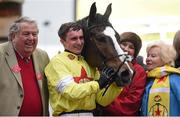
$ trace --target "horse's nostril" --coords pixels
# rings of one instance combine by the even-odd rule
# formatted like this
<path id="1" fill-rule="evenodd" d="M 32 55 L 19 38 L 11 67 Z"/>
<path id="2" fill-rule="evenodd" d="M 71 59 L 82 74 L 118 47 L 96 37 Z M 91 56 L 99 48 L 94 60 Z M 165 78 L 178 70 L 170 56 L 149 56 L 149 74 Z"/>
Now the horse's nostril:
<path id="1" fill-rule="evenodd" d="M 124 70 L 126 71 L 121 72 L 122 82 L 126 83 L 130 82 L 131 76 L 130 78 L 130 74 L 128 70 Z"/>
<path id="2" fill-rule="evenodd" d="M 120 77 L 116 78 L 116 84 L 119 86 L 124 86 L 130 83 L 131 81 L 132 76 L 130 72 L 131 71 L 126 70 L 122 71 L 121 72 L 118 76 Z"/>
<path id="3" fill-rule="evenodd" d="M 125 70 L 121 72 L 121 75 L 124 76 L 128 76 L 130 74 L 129 71 L 130 70 Z"/>

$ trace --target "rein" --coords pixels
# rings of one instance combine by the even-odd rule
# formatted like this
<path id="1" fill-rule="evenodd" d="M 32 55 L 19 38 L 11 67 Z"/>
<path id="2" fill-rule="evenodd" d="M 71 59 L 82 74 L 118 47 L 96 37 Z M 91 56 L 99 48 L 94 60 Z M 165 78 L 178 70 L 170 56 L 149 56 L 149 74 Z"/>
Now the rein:
<path id="1" fill-rule="evenodd" d="M 109 58 L 105 59 L 102 64 L 104 64 L 106 67 L 106 62 L 110 60 L 121 56 L 125 56 L 124 60 L 123 60 L 114 74 L 114 75 L 118 73 L 117 72 L 121 69 L 122 65 L 126 62 L 128 57 L 129 57 L 128 54 L 122 54 Z"/>
<path id="2" fill-rule="evenodd" d="M 107 90 L 111 84 L 115 79 L 114 80 L 114 76 L 116 76 L 116 75 L 123 65 L 127 60 L 128 56 L 125 56 L 124 61 L 123 59 L 123 63 L 122 61 L 121 63 L 116 71 L 117 72 L 115 72 L 111 75 L 109 79 L 110 79 L 108 84 L 105 89 L 102 95 L 103 96 L 104 96 Z M 119 57 L 119 56 L 128 55 L 126 54 L 123 54 L 113 57 L 112 58 Z M 110 59 L 111 59 L 111 58 L 110 58 Z"/>

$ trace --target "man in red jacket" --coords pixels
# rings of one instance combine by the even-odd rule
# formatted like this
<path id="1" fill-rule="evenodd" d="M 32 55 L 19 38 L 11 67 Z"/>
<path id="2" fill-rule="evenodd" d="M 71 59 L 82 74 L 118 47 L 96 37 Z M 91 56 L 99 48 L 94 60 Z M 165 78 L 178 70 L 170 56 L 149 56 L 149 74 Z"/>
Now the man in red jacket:
<path id="1" fill-rule="evenodd" d="M 136 34 L 132 32 L 125 32 L 121 34 L 121 38 L 120 43 L 119 43 L 122 49 L 134 58 L 132 61 L 133 66 L 135 71 L 135 74 L 131 83 L 125 87 L 124 86 L 123 90 L 117 98 L 108 106 L 104 108 L 100 108 L 101 114 L 105 115 L 128 116 L 135 116 L 139 115 L 139 113 L 141 102 L 142 96 L 145 88 L 146 78 L 146 73 L 143 67 L 137 63 L 137 62 L 136 58 L 141 48 L 142 44 L 140 37 Z"/>

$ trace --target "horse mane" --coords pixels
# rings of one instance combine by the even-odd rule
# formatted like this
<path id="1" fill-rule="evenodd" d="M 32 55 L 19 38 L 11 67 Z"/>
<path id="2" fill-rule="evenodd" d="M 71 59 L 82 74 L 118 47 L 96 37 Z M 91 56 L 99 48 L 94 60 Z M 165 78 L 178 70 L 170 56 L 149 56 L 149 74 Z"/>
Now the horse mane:
<path id="1" fill-rule="evenodd" d="M 90 46 L 91 45 L 93 47 L 93 44 L 90 39 L 90 34 L 88 29 L 87 20 L 88 22 L 88 17 L 84 18 L 83 19 L 78 21 L 78 23 L 80 23 L 81 24 L 83 28 L 84 40 L 84 45 L 81 55 L 84 57 L 87 62 L 89 61 L 87 59 L 89 58 L 87 57 L 88 55 L 87 49 L 89 45 Z M 92 48 L 95 53 L 99 53 L 98 52 L 97 48 L 93 48 Z"/>
<path id="2" fill-rule="evenodd" d="M 87 48 L 90 48 L 87 46 L 92 46 L 91 50 L 92 49 L 94 53 L 96 53 L 100 54 L 99 51 L 95 46 L 96 46 L 92 41 L 90 38 L 90 33 L 88 29 L 95 24 L 101 25 L 110 24 L 110 23 L 106 21 L 106 23 L 102 15 L 100 14 L 96 14 L 95 22 L 91 23 L 93 24 L 88 24 L 89 18 L 88 16 L 78 21 L 78 24 L 79 22 L 82 26 L 83 27 L 84 39 L 85 40 L 83 49 L 81 54 L 85 59 L 88 63 L 87 57 L 88 59 L 90 59 L 86 56 L 88 56 L 89 53 L 87 52 Z M 96 56 L 99 60 L 103 58 L 103 56 Z"/>

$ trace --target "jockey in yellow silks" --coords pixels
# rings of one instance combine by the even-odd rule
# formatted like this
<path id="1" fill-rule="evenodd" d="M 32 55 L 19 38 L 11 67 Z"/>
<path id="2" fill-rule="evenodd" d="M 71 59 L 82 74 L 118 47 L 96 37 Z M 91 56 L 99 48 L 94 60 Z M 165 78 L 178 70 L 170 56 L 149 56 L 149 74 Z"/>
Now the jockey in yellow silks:
<path id="1" fill-rule="evenodd" d="M 117 87 L 114 83 L 110 86 L 104 96 L 102 96 L 104 89 L 100 90 L 98 84 L 95 80 L 99 79 L 100 76 L 98 70 L 89 66 L 82 56 L 79 55 L 79 56 L 69 52 L 65 51 L 65 52 L 59 54 L 52 58 L 51 62 L 48 65 L 45 70 L 45 73 L 48 79 L 48 84 L 50 99 L 50 103 L 52 107 L 53 111 L 53 115 L 59 115 L 64 112 L 70 112 L 74 110 L 92 110 L 96 108 L 96 102 L 103 106 L 105 106 L 109 104 L 118 96 L 121 91 L 121 88 Z M 91 81 L 93 82 L 88 82 Z"/>
<path id="2" fill-rule="evenodd" d="M 180 74 L 180 70 L 169 66 L 167 65 L 166 65 L 162 67 L 158 67 L 150 71 L 149 71 L 147 75 L 148 79 L 142 102 L 141 115 L 144 116 L 180 116 Z"/>

